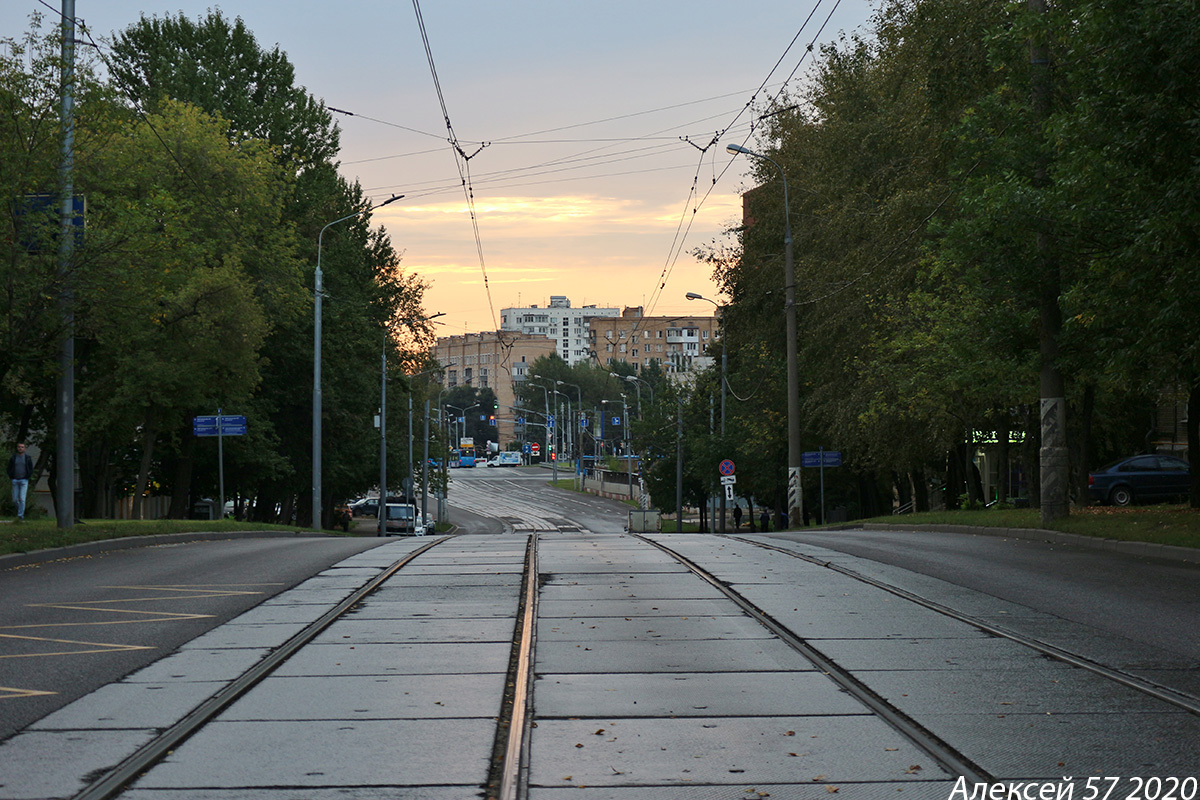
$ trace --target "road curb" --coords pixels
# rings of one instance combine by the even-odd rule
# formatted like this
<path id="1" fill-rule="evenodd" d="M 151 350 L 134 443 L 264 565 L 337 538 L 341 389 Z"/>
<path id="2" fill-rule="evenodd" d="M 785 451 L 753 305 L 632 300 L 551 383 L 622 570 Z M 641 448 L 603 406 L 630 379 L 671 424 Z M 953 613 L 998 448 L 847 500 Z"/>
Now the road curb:
<path id="1" fill-rule="evenodd" d="M 1196 564 L 1200 564 L 1200 549 L 1145 542 L 1105 539 L 1042 529 L 1018 528 L 1005 528 L 944 524 L 906 525 L 898 523 L 863 523 L 845 526 L 842 530 L 922 531 L 973 534 L 1042 541 L 1113 551 L 1127 554 Z"/>
<path id="2" fill-rule="evenodd" d="M 94 541 L 60 547 L 0 556 L 0 570 L 2 570 L 125 549 L 237 538 L 324 537 L 330 535 L 313 531 L 293 531 L 264 530 L 260 531 L 204 531 L 124 537 Z"/>

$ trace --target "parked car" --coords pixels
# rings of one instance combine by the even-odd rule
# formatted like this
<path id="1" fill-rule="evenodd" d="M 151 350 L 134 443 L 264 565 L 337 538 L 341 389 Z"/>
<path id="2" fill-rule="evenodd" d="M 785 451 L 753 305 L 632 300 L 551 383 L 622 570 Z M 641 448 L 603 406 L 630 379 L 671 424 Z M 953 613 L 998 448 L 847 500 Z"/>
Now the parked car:
<path id="1" fill-rule="evenodd" d="M 1119 460 L 1089 474 L 1088 489 L 1090 497 L 1097 502 L 1121 506 L 1126 506 L 1138 501 L 1169 500 L 1183 497 L 1190 493 L 1192 481 L 1188 462 L 1175 457 L 1163 455 L 1140 455 Z"/>
<path id="2" fill-rule="evenodd" d="M 351 504 L 350 510 L 354 518 L 361 518 L 365 517 L 378 518 L 378 501 L 375 499 L 361 499 Z"/>
<path id="3" fill-rule="evenodd" d="M 418 534 L 419 511 L 415 505 L 404 503 L 389 503 L 386 506 L 385 530 L 388 535 L 395 534 Z M 422 533 L 425 526 L 420 525 Z"/>

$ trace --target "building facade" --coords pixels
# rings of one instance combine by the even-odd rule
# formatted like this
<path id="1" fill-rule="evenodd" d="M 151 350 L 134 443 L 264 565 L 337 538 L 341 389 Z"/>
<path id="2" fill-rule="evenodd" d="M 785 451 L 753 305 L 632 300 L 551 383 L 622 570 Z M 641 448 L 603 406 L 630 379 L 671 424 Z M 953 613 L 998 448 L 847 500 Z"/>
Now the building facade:
<path id="1" fill-rule="evenodd" d="M 714 361 L 705 351 L 719 334 L 720 320 L 717 316 L 653 317 L 644 316 L 642 307 L 625 308 L 620 317 L 599 319 L 593 319 L 590 324 L 589 337 L 590 345 L 601 365 L 616 361 L 628 363 L 639 371 L 657 362 L 665 372 L 674 376 L 677 380 L 690 381 L 696 373 L 705 369 Z"/>
<path id="2" fill-rule="evenodd" d="M 602 308 L 594 305 L 572 308 L 569 298 L 562 296 L 551 296 L 549 305 L 544 307 L 534 305 L 522 308 L 506 308 L 501 310 L 501 330 L 544 336 L 555 342 L 555 352 L 568 363 L 572 365 L 590 359 L 589 322 L 596 318 L 614 318 L 619 316 L 620 310 L 616 308 Z"/>
<path id="3" fill-rule="evenodd" d="M 439 337 L 431 354 L 444 368 L 443 389 L 466 384 L 478 389 L 488 388 L 493 391 L 500 406 L 497 416 L 497 431 L 501 447 L 514 439 L 514 416 L 510 409 L 515 403 L 514 382 L 524 381 L 526 372 L 537 358 L 553 354 L 556 350 L 556 342 L 543 335 L 514 332 L 487 332 Z"/>

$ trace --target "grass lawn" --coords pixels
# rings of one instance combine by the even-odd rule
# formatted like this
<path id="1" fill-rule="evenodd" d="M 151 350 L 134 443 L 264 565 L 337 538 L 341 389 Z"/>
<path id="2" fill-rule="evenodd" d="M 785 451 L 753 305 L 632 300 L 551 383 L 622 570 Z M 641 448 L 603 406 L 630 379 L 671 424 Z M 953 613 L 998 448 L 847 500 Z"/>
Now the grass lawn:
<path id="1" fill-rule="evenodd" d="M 202 531 L 274 530 L 300 531 L 305 529 L 286 526 L 239 522 L 231 520 L 206 521 L 184 520 L 158 520 L 148 521 L 126 520 L 85 520 L 68 529 L 58 529 L 55 518 L 28 519 L 21 523 L 0 524 L 0 554 L 21 553 L 94 541 L 126 537 Z M 340 534 L 340 530 L 326 533 Z"/>
<path id="2" fill-rule="evenodd" d="M 1122 508 L 1103 506 L 1073 508 L 1069 516 L 1049 525 L 1042 525 L 1038 509 L 1017 509 L 934 512 L 875 518 L 867 521 L 907 525 L 961 525 L 986 527 L 1046 529 L 1106 539 L 1149 542 L 1170 545 L 1200 548 L 1200 511 L 1185 505 L 1154 505 Z"/>
<path id="3" fill-rule="evenodd" d="M 1049 529 L 1099 538 L 1149 542 L 1200 549 L 1200 511 L 1184 505 L 1155 505 L 1125 508 L 1105 507 L 1072 508 L 1070 516 L 1049 526 L 1043 526 L 1037 509 L 1018 509 L 934 512 L 882 517 L 864 521 L 916 526 L 929 525 L 959 525 L 979 527 Z M 87 520 L 68 530 L 59 530 L 53 517 L 8 524 L 0 523 L 0 554 L 20 553 L 86 542 L 124 537 L 202 531 L 278 530 L 285 531 L 302 531 L 307 529 L 286 526 L 239 522 L 231 520 L 209 521 L 172 520 L 138 521 L 112 520 Z M 663 532 L 674 532 L 677 524 L 673 517 L 662 520 Z M 694 532 L 697 527 L 696 522 L 685 517 L 684 532 Z M 573 480 L 559 480 L 560 488 L 573 488 Z M 325 532 L 340 536 L 341 530 Z"/>

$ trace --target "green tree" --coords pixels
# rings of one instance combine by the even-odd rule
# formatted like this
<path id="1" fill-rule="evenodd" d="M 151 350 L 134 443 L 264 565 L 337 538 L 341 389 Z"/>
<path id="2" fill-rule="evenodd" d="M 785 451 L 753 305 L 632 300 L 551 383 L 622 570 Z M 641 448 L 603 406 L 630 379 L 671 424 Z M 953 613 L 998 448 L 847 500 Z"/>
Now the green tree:
<path id="1" fill-rule="evenodd" d="M 212 112 L 219 112 L 231 122 L 235 139 L 259 139 L 269 142 L 279 162 L 299 171 L 332 162 L 338 151 L 338 132 L 328 111 L 302 87 L 296 85 L 293 65 L 279 48 L 263 49 L 239 17 L 231 22 L 218 10 L 212 10 L 195 21 L 183 16 L 145 17 L 115 36 L 110 71 L 115 86 L 140 108 L 153 111 L 164 98 L 184 100 Z"/>

